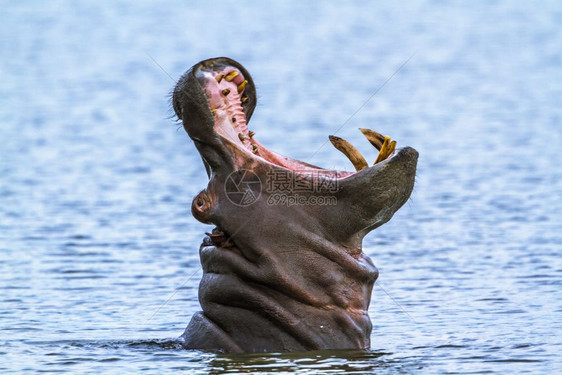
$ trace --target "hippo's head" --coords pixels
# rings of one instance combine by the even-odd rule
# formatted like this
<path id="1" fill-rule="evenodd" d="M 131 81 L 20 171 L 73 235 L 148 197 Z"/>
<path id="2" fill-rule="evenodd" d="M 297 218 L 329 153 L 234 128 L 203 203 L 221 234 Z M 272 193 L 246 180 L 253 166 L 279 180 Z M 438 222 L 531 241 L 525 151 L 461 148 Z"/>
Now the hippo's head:
<path id="1" fill-rule="evenodd" d="M 418 153 L 412 148 L 395 149 L 395 142 L 373 131 L 362 129 L 368 140 L 380 151 L 376 163 L 370 167 L 356 149 L 343 139 L 330 136 L 333 145 L 348 156 L 357 169 L 355 173 L 325 169 L 277 154 L 260 144 L 248 126 L 257 101 L 254 83 L 248 71 L 237 62 L 227 58 L 216 58 L 200 62 L 187 71 L 175 87 L 173 97 L 174 110 L 201 155 L 210 180 L 207 187 L 193 199 L 192 213 L 200 222 L 213 223 L 216 227 L 204 240 L 200 250 L 203 273 L 199 296 L 203 311 L 194 316 L 184 335 L 185 347 L 226 351 L 286 351 L 340 348 L 367 348 L 372 325 L 367 314 L 373 284 L 378 275 L 376 268 L 362 252 L 362 239 L 370 231 L 388 221 L 407 200 L 413 190 Z"/>

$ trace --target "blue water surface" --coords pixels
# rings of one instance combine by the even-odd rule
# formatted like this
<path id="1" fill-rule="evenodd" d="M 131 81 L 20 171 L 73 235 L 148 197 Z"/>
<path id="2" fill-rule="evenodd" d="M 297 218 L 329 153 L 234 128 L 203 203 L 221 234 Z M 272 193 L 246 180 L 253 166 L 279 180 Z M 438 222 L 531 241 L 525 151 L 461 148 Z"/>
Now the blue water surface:
<path id="1" fill-rule="evenodd" d="M 178 370 L 187 373 L 464 373 L 556 373 L 562 370 L 562 151 L 562 3 L 506 1 L 326 2 L 246 2 L 4 1 L 0 18 L 0 373 L 160 373 Z M 198 247 L 206 227 L 189 214 L 191 199 L 206 185 L 207 177 L 195 147 L 171 114 L 168 95 L 177 78 L 193 63 L 214 56 L 229 56 L 243 63 L 254 76 L 260 101 L 250 126 L 262 143 L 281 153 L 329 168 L 352 169 L 351 164 L 325 140 L 332 133 L 352 141 L 370 160 L 376 156 L 357 128 L 370 127 L 420 151 L 417 184 L 411 199 L 389 223 L 369 234 L 363 248 L 380 270 L 370 309 L 374 327 L 370 351 L 336 351 L 288 354 L 223 355 L 183 350 L 176 340 L 198 307 L 197 292 L 200 270 Z"/>

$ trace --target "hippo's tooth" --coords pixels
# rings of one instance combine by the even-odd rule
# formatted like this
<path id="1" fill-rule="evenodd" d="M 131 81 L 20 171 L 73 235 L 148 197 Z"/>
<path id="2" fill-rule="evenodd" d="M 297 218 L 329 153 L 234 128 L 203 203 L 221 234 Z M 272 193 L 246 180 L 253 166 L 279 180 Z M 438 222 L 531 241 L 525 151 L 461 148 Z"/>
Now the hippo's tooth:
<path id="1" fill-rule="evenodd" d="M 215 228 L 212 233 L 206 232 L 204 233 L 210 238 L 212 243 L 216 246 L 225 248 L 226 247 L 231 247 L 235 246 L 233 244 L 224 232 L 220 231 Z"/>
<path id="2" fill-rule="evenodd" d="M 367 139 L 379 152 L 383 144 L 385 137 L 381 134 L 375 131 L 368 129 L 363 128 L 359 128 L 359 129 Z"/>
<path id="3" fill-rule="evenodd" d="M 338 150 L 348 157 L 348 158 L 354 166 L 357 172 L 368 167 L 368 165 L 365 159 L 357 149 L 347 141 L 339 137 L 334 136 L 330 134 L 329 139 L 334 146 Z"/>
<path id="4" fill-rule="evenodd" d="M 222 89 L 222 93 L 225 97 L 226 96 L 230 93 L 230 89 L 224 89 L 223 91 Z"/>
<path id="5" fill-rule="evenodd" d="M 389 146 L 388 156 L 387 157 L 391 155 L 393 153 L 394 153 L 396 146 L 396 141 L 392 141 Z"/>
<path id="6" fill-rule="evenodd" d="M 248 133 L 250 138 L 254 138 L 253 137 L 255 134 L 255 132 L 250 130 Z"/>
<path id="7" fill-rule="evenodd" d="M 224 77 L 224 75 L 225 74 L 222 73 L 218 74 L 215 78 L 218 83 L 220 83 Z"/>
<path id="8" fill-rule="evenodd" d="M 238 133 L 238 138 L 239 136 L 240 141 L 244 142 L 246 138 L 244 134 L 240 133 Z"/>
<path id="9" fill-rule="evenodd" d="M 374 164 L 376 164 L 386 159 L 390 154 L 389 150 L 391 146 L 390 147 L 391 142 L 391 138 L 385 135 L 384 140 L 384 141 L 380 149 L 379 155 L 378 156 Z M 395 143 L 394 146 L 395 148 Z"/>
<path id="10" fill-rule="evenodd" d="M 384 136 L 379 133 L 369 129 L 360 128 L 359 129 L 373 146 L 379 150 L 379 153 L 376 160 L 374 164 L 378 163 L 386 159 L 395 151 L 396 145 L 396 141 L 391 141 L 389 136 Z"/>
<path id="11" fill-rule="evenodd" d="M 244 89 L 248 82 L 249 81 L 245 80 L 237 86 L 237 89 L 239 94 L 243 92 Z"/>
<path id="12" fill-rule="evenodd" d="M 258 146 L 256 144 L 252 144 L 253 153 L 257 155 L 259 155 L 258 152 Z"/>
<path id="13" fill-rule="evenodd" d="M 248 98 L 249 97 L 245 96 L 241 98 L 241 103 L 245 103 L 248 99 Z"/>
<path id="14" fill-rule="evenodd" d="M 231 82 L 233 79 L 239 75 L 239 72 L 235 71 L 232 71 L 225 76 L 225 80 L 229 82 Z"/>
<path id="15" fill-rule="evenodd" d="M 211 111 L 214 116 L 215 114 L 217 110 L 218 109 L 211 108 Z"/>

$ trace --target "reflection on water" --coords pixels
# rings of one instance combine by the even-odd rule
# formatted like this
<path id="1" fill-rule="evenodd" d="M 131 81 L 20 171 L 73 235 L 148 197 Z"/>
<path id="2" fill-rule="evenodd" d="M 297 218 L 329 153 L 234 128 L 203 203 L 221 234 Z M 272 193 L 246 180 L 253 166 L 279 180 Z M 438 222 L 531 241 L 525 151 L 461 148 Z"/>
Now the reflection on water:
<path id="1" fill-rule="evenodd" d="M 505 2 L 454 4 L 426 1 L 403 4 L 339 3 L 263 3 L 183 4 L 167 2 L 149 5 L 121 2 L 81 4 L 65 1 L 57 3 L 12 2 L 3 6 L 0 27 L 0 268 L 0 372 L 131 372 L 160 373 L 173 370 L 195 373 L 249 372 L 354 373 L 440 372 L 447 373 L 524 372 L 553 373 L 560 368 L 562 244 L 561 97 L 562 90 L 561 5 Z M 197 250 L 206 227 L 190 217 L 190 200 L 206 185 L 206 173 L 192 143 L 172 119 L 167 96 L 177 76 L 198 60 L 221 55 L 238 59 L 253 73 L 260 101 L 250 125 L 261 142 L 277 152 L 330 168 L 351 169 L 351 165 L 324 141 L 346 122 L 337 135 L 350 140 L 365 156 L 375 156 L 357 128 L 370 127 L 420 151 L 417 184 L 412 198 L 391 221 L 365 238 L 364 248 L 380 270 L 370 309 L 373 325 L 372 350 L 282 354 L 224 355 L 183 350 L 176 340 L 198 307 L 197 286 L 201 274 Z M 414 57 L 353 118 L 349 118 L 414 53 Z"/>
<path id="2" fill-rule="evenodd" d="M 290 373 L 300 371 L 312 373 L 316 370 L 321 373 L 333 373 L 362 374 L 389 366 L 380 358 L 389 353 L 380 353 L 372 351 L 349 351 L 335 350 L 333 351 L 326 351 L 280 354 L 270 354 L 218 355 L 209 362 L 209 373 L 225 373 L 248 372 L 254 373 L 265 372 L 286 372 Z"/>
<path id="3" fill-rule="evenodd" d="M 108 363 L 123 369 L 127 369 L 126 359 L 132 355 L 150 355 L 163 362 L 181 359 L 186 362 L 182 365 L 176 364 L 175 370 L 204 371 L 211 374 L 230 373 L 239 373 L 296 372 L 300 371 L 309 372 L 317 371 L 324 373 L 352 373 L 360 374 L 368 372 L 398 366 L 391 358 L 386 358 L 390 353 L 372 351 L 342 350 L 288 353 L 246 354 L 216 354 L 193 351 L 189 352 L 184 350 L 178 340 L 105 341 L 46 341 L 28 342 L 40 350 L 50 350 L 54 347 L 64 350 L 64 354 L 52 352 L 44 354 L 52 359 L 51 364 L 73 364 L 77 365 L 84 361 L 99 364 L 103 367 Z M 86 358 L 79 357 L 78 352 L 90 352 Z M 108 357 L 95 358 L 109 352 L 113 355 Z M 90 368 L 91 363 L 83 368 Z"/>

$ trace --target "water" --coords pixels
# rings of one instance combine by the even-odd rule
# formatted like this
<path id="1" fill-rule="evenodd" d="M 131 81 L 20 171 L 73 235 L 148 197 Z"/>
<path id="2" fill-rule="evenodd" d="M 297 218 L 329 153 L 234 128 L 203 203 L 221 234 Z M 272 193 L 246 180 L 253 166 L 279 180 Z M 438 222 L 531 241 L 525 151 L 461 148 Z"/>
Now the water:
<path id="1" fill-rule="evenodd" d="M 562 330 L 562 199 L 561 107 L 562 91 L 562 7 L 559 3 L 487 2 L 454 3 L 432 2 L 374 4 L 370 2 L 273 4 L 229 2 L 214 4 L 100 2 L 87 4 L 68 2 L 4 2 L 0 19 L 0 315 L 0 372 L 115 373 L 181 371 L 189 373 L 254 372 L 347 373 L 553 373 L 561 370 Z M 374 326 L 371 351 L 228 356 L 182 350 L 176 340 L 198 307 L 197 289 L 200 272 L 197 250 L 204 231 L 210 228 L 193 220 L 188 210 L 193 196 L 206 185 L 206 175 L 192 143 L 170 116 L 167 94 L 183 71 L 201 59 L 224 55 L 240 60 L 253 74 L 260 102 L 251 124 L 261 142 L 281 153 L 327 167 L 351 169 L 350 163 L 324 140 L 344 123 L 338 134 L 354 143 L 370 160 L 376 157 L 356 128 L 370 127 L 420 151 L 417 185 L 411 200 L 389 223 L 368 235 L 363 246 L 380 270 L 370 310 Z M 411 57 L 407 64 L 350 120 L 350 116 Z"/>

